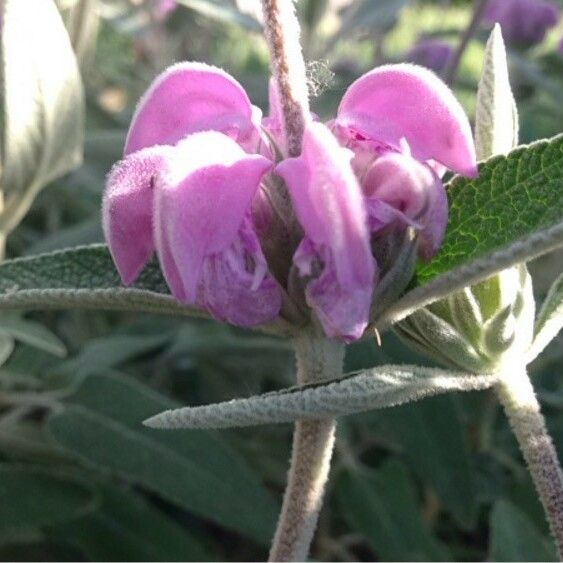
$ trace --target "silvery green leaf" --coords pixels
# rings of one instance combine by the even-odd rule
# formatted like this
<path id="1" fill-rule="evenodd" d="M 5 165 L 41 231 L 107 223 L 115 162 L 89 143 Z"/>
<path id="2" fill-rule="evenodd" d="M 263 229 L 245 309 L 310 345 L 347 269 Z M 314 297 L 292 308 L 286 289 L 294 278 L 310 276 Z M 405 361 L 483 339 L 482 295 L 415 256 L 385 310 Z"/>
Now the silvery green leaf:
<path id="1" fill-rule="evenodd" d="M 48 183 L 79 165 L 82 159 L 84 107 L 83 90 L 77 63 L 64 25 L 53 0 L 3 0 L 2 45 L 1 67 L 3 92 L 1 155 L 2 165 L 2 189 L 5 198 L 4 207 L 0 215 L 0 232 L 8 233 L 18 224 L 29 208 L 40 189 Z"/>
<path id="2" fill-rule="evenodd" d="M 502 36 L 500 25 L 496 24 L 491 33 L 486 45 L 483 69 L 478 88 L 476 109 L 475 132 L 475 142 L 478 160 L 482 160 L 498 154 L 506 154 L 516 146 L 518 139 L 518 118 L 515 101 L 512 92 L 509 81 L 506 51 Z"/>
<path id="3" fill-rule="evenodd" d="M 122 285 L 106 245 L 93 245 L 0 262 L 0 310 L 15 311 L 57 309 L 97 309 L 144 312 L 201 318 L 209 318 L 208 313 L 200 308 L 181 304 L 171 295 L 157 263 L 153 261 L 147 265 L 134 285 L 129 287 Z M 291 328 L 286 320 L 280 318 L 258 328 L 263 332 L 283 335 L 287 335 Z"/>
<path id="4" fill-rule="evenodd" d="M 273 423 L 287 423 L 303 418 L 318 418 L 333 417 L 397 405 L 446 392 L 479 390 L 489 387 L 497 381 L 494 376 L 472 375 L 416 366 L 396 366 L 390 365 L 355 373 L 340 379 L 325 381 L 301 387 L 295 387 L 267 394 L 215 404 L 197 407 L 188 407 L 165 411 L 145 421 L 146 426 L 157 428 L 222 428 L 248 426 Z"/>
<path id="5" fill-rule="evenodd" d="M 528 361 L 532 361 L 557 335 L 563 327 L 563 275 L 562 273 L 552 285 L 536 319 L 534 340 L 528 355 Z"/>

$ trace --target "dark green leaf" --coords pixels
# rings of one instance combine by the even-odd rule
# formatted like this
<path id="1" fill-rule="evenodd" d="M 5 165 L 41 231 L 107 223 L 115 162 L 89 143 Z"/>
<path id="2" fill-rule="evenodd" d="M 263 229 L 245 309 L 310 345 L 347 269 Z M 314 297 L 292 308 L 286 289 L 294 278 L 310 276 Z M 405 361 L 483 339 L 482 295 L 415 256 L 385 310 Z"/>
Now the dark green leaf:
<path id="1" fill-rule="evenodd" d="M 379 560 L 400 561 L 449 561 L 453 559 L 445 546 L 433 537 L 422 521 L 417 495 L 411 478 L 404 465 L 395 461 L 387 463 L 376 472 L 360 471 L 345 471 L 338 479 L 335 491 L 337 497 L 339 510 L 353 530 L 361 533 L 369 542 L 376 553 Z"/>
<path id="2" fill-rule="evenodd" d="M 75 521 L 65 523 L 52 528 L 49 532 L 58 539 L 76 546 L 91 560 L 96 561 L 209 561 L 214 559 L 195 537 L 182 528 L 171 519 L 145 501 L 138 494 L 107 484 L 100 486 L 102 494 L 102 505 L 97 511 Z"/>
<path id="3" fill-rule="evenodd" d="M 476 489 L 471 468 L 471 459 L 459 412 L 451 395 L 433 398 L 422 402 L 390 410 L 383 419 L 389 434 L 397 440 L 401 446 L 402 453 L 409 465 L 420 477 L 433 486 L 444 505 L 463 528 L 470 529 L 474 526 L 476 515 Z"/>
<path id="4" fill-rule="evenodd" d="M 65 472 L 56 468 L 43 468 L 35 466 L 13 465 L 0 465 L 0 531 L 22 528 L 28 529 L 73 519 L 84 515 L 96 509 L 98 501 L 95 491 L 84 482 Z"/>
<path id="5" fill-rule="evenodd" d="M 552 139 L 517 148 L 507 156 L 494 157 L 480 165 L 478 178 L 474 180 L 458 177 L 448 184 L 449 214 L 448 227 L 444 242 L 438 254 L 430 263 L 420 266 L 418 270 L 418 283 L 424 283 L 433 278 L 521 239 L 539 230 L 562 222 L 563 212 L 563 134 Z"/>
<path id="6" fill-rule="evenodd" d="M 526 514 L 513 504 L 505 500 L 501 500 L 494 504 L 490 519 L 491 528 L 488 559 L 492 561 L 558 561 L 552 541 L 541 534 L 535 527 Z"/>
<path id="7" fill-rule="evenodd" d="M 86 378 L 71 401 L 73 405 L 50 417 L 49 427 L 56 440 L 67 450 L 77 455 L 86 462 L 102 470 L 108 470 L 159 494 L 168 501 L 239 532 L 258 541 L 266 543 L 270 540 L 277 514 L 277 505 L 260 483 L 258 478 L 245 462 L 218 437 L 208 432 L 170 433 L 150 430 L 142 426 L 142 421 L 153 413 L 175 405 L 171 401 L 132 380 L 107 376 L 91 376 Z"/>

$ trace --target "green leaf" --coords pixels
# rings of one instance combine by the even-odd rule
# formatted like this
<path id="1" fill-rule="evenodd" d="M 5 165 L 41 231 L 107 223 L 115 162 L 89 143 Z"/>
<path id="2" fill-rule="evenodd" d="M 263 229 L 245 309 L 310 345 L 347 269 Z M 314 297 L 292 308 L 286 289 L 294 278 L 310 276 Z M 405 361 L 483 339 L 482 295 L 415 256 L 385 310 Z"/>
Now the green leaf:
<path id="1" fill-rule="evenodd" d="M 334 417 L 374 409 L 394 406 L 441 393 L 456 391 L 467 391 L 486 388 L 494 384 L 496 380 L 493 376 L 478 376 L 416 366 L 382 366 L 338 379 L 325 381 L 300 387 L 296 387 L 243 399 L 196 407 L 186 407 L 163 412 L 145 421 L 146 425 L 153 428 L 223 428 L 247 426 L 262 424 L 291 422 L 303 418 Z"/>
<path id="2" fill-rule="evenodd" d="M 122 285 L 106 245 L 97 244 L 88 246 L 28 257 L 5 261 L 0 264 L 0 310 L 67 309 L 98 309 L 146 312 L 203 318 L 209 318 L 208 314 L 201 309 L 184 305 L 172 297 L 156 261 L 149 263 L 133 286 L 127 288 Z M 280 319 L 261 327 L 265 330 L 283 334 L 288 332 L 288 323 Z"/>
<path id="3" fill-rule="evenodd" d="M 0 468 L 0 532 L 17 528 L 30 528 L 43 526 L 77 518 L 96 509 L 98 500 L 94 490 L 84 482 L 70 474 L 56 468 L 49 468 L 19 465 L 12 465 L 2 464 Z"/>
<path id="4" fill-rule="evenodd" d="M 77 63 L 66 30 L 53 0 L 5 0 L 3 4 L 2 39 L 3 129 L 1 146 L 2 158 L 2 187 L 5 197 L 5 205 L 0 216 L 0 232 L 8 233 L 21 221 L 40 189 L 51 181 L 78 166 L 82 159 L 84 109 L 83 90 Z"/>
<path id="5" fill-rule="evenodd" d="M 500 26 L 498 22 L 491 33 L 486 45 L 483 69 L 479 84 L 477 96 L 475 126 L 475 142 L 478 160 L 482 160 L 498 154 L 506 154 L 518 144 L 518 116 L 514 97 L 510 86 L 506 52 Z"/>
<path id="6" fill-rule="evenodd" d="M 110 471 L 127 480 L 155 492 L 168 501 L 265 544 L 270 540 L 277 514 L 277 504 L 262 486 L 257 476 L 245 462 L 218 437 L 208 432 L 181 433 L 163 433 L 144 428 L 141 423 L 147 416 L 174 405 L 170 400 L 129 379 L 106 376 L 88 376 L 64 410 L 49 417 L 50 432 L 61 446 L 87 463 L 101 470 Z"/>
<path id="7" fill-rule="evenodd" d="M 493 561 L 558 561 L 552 541 L 540 534 L 526 514 L 513 504 L 505 500 L 495 502 L 490 519 L 490 539 L 488 560 Z"/>
<path id="8" fill-rule="evenodd" d="M 336 483 L 335 492 L 340 512 L 354 532 L 359 532 L 367 539 L 377 555 L 377 560 L 390 561 L 452 561 L 452 556 L 446 547 L 433 537 L 423 522 L 415 488 L 411 477 L 403 464 L 396 461 L 386 463 L 376 471 L 351 471 L 347 470 L 340 475 Z"/>
<path id="9" fill-rule="evenodd" d="M 563 134 L 552 139 L 517 148 L 506 156 L 497 156 L 481 164 L 479 178 L 472 180 L 457 176 L 449 183 L 448 192 L 450 214 L 449 223 L 444 242 L 438 255 L 429 263 L 419 266 L 416 280 L 418 287 L 408 292 L 376 320 L 376 325 L 381 329 L 409 315 L 416 310 L 465 287 L 481 281 L 515 264 L 526 262 L 563 245 Z"/>
<path id="10" fill-rule="evenodd" d="M 62 357 L 66 356 L 66 348 L 63 342 L 49 330 L 39 323 L 14 317 L 7 317 L 5 316 L 0 319 L 0 333 L 3 333 L 19 341 L 56 356 Z"/>
<path id="11" fill-rule="evenodd" d="M 142 335 L 113 334 L 109 337 L 92 340 L 85 345 L 78 356 L 58 365 L 57 369 L 59 373 L 67 373 L 75 378 L 105 372 L 118 367 L 122 364 L 137 357 L 150 354 L 162 348 L 170 339 L 170 335 L 166 334 Z"/>
<path id="12" fill-rule="evenodd" d="M 389 411 L 383 420 L 387 433 L 399 442 L 403 456 L 409 462 L 409 466 L 427 483 L 433 487 L 444 505 L 462 528 L 468 530 L 474 527 L 477 514 L 476 489 L 471 468 L 471 459 L 464 429 L 453 396 L 443 396 Z"/>
<path id="13" fill-rule="evenodd" d="M 563 327 L 563 274 L 561 274 L 553 284 L 550 289 L 544 301 L 536 320 L 534 331 L 534 339 L 530 350 L 526 359 L 530 362 L 541 353 L 541 352 L 557 335 Z"/>
<path id="14" fill-rule="evenodd" d="M 49 535 L 78 547 L 91 561 L 209 561 L 214 559 L 195 537 L 164 514 L 149 504 L 139 495 L 106 483 L 100 486 L 102 501 L 100 508 L 95 512 L 77 520 L 65 523 L 49 529 Z"/>

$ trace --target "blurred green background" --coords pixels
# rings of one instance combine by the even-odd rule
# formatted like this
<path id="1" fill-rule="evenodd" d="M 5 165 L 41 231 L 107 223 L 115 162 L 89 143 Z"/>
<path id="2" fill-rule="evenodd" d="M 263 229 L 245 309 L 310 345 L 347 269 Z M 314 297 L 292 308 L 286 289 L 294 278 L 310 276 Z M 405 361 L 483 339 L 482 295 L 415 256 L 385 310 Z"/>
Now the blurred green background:
<path id="1" fill-rule="evenodd" d="M 159 316 L 69 311 L 3 317 L 0 332 L 0 560 L 155 560 L 264 560 L 273 531 L 285 483 L 291 440 L 291 425 L 281 425 L 220 432 L 148 430 L 140 424 L 143 419 L 175 404 L 199 405 L 276 389 L 293 383 L 293 360 L 289 343 L 205 321 L 180 321 Z M 533 561 L 556 560 L 544 517 L 515 442 L 492 392 L 441 396 L 406 406 L 341 419 L 332 473 L 311 557 L 317 561 L 422 560 L 456 560 Z M 226 69 L 246 87 L 253 102 L 267 111 L 268 56 L 254 1 L 182 0 L 177 3 L 153 0 L 59 0 L 81 64 L 87 102 L 85 161 L 81 168 L 43 189 L 24 221 L 8 240 L 7 257 L 24 256 L 102 240 L 99 211 L 105 175 L 119 156 L 136 101 L 157 73 L 176 60 L 201 60 Z M 328 119 L 350 81 L 378 64 L 402 61 L 420 37 L 439 38 L 456 47 L 474 9 L 471 1 L 357 0 L 298 0 L 305 54 L 309 64 L 313 111 Z M 540 45 L 510 49 L 510 72 L 520 114 L 522 144 L 563 131 L 563 55 L 557 49 L 563 33 L 563 20 Z M 560 338 L 533 364 L 532 375 L 557 448 L 563 455 L 563 349 Z M 432 363 L 408 350 L 392 333 L 385 333 L 381 346 L 369 340 L 348 348 L 347 371 L 386 363 Z M 454 88 L 471 118 L 488 27 L 482 24 L 466 49 Z M 545 257 L 531 266 L 539 301 L 561 268 L 562 254 Z"/>

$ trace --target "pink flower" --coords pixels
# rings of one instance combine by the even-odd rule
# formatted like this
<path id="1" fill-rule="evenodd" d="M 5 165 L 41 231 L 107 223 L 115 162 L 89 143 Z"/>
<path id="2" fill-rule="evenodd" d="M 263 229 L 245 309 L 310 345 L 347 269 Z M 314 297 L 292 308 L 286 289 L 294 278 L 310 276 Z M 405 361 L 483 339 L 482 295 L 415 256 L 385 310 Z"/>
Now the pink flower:
<path id="1" fill-rule="evenodd" d="M 446 169 L 471 177 L 477 176 L 475 151 L 469 124 L 462 108 L 446 85 L 430 71 L 413 65 L 402 64 L 380 67 L 366 74 L 353 83 L 344 95 L 332 126 L 341 143 L 356 154 L 352 163 L 364 193 L 372 234 L 384 232 L 390 225 L 400 223 L 413 226 L 419 231 L 419 252 L 424 259 L 430 259 L 439 248 L 447 223 L 447 200 L 440 175 Z"/>
<path id="2" fill-rule="evenodd" d="M 525 45 L 534 45 L 543 41 L 548 30 L 557 24 L 559 17 L 559 9 L 556 4 L 548 0 L 491 0 L 487 6 L 485 13 L 485 20 L 491 23 L 497 22 L 501 25 L 503 36 L 507 43 Z"/>
<path id="3" fill-rule="evenodd" d="M 419 256 L 427 260 L 439 249 L 447 221 L 447 198 L 439 175 L 446 169 L 470 176 L 476 176 L 475 154 L 468 119 L 448 88 L 431 72 L 411 64 L 380 67 L 357 80 L 344 95 L 336 118 L 327 125 L 311 121 L 306 124 L 301 156 L 286 159 L 285 138 L 276 87 L 270 86 L 270 116 L 263 119 L 240 85 L 223 71 L 201 64 L 185 63 L 176 65 L 157 78 L 138 106 L 126 141 L 125 156 L 109 174 L 103 206 L 104 229 L 111 252 L 124 284 L 133 283 L 155 250 L 171 292 L 180 301 L 204 307 L 216 318 L 242 326 L 254 326 L 273 319 L 280 313 L 282 293 L 315 316 L 328 336 L 350 341 L 360 338 L 369 321 L 373 293 L 379 277 L 387 274 L 377 262 L 388 237 L 409 227 L 418 233 Z M 283 197 L 281 179 L 286 183 L 293 209 Z"/>
<path id="4" fill-rule="evenodd" d="M 374 283 L 375 263 L 371 253 L 366 212 L 361 189 L 350 165 L 353 153 L 339 146 L 336 139 L 326 127 L 319 123 L 310 123 L 305 130 L 302 153 L 299 158 L 285 159 L 275 169 L 284 179 L 290 191 L 298 218 L 306 233 L 294 256 L 294 262 L 301 275 L 309 279 L 306 290 L 307 302 L 316 312 L 328 336 L 353 340 L 361 337 L 367 324 Z"/>
<path id="5" fill-rule="evenodd" d="M 270 274 L 255 231 L 251 209 L 253 200 L 263 177 L 272 166 L 270 160 L 256 153 L 260 143 L 260 134 L 254 120 L 259 111 L 251 105 L 242 87 L 226 73 L 207 65 L 184 63 L 172 67 L 156 80 L 141 101 L 134 116 L 125 144 L 125 158 L 116 164 L 108 177 L 103 206 L 104 231 L 114 260 L 124 284 L 132 284 L 155 250 L 172 294 L 180 301 L 205 307 L 215 318 L 243 326 L 251 326 L 271 320 L 278 315 L 281 305 L 281 295 L 278 285 Z"/>

